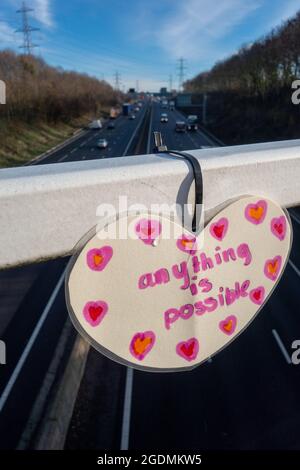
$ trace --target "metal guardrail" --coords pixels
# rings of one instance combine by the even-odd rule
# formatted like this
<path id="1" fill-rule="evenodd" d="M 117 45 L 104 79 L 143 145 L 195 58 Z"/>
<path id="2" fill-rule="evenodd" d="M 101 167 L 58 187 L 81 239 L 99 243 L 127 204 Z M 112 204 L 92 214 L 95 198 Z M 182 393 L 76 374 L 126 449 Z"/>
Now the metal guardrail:
<path id="1" fill-rule="evenodd" d="M 120 194 L 128 197 L 128 204 L 139 203 L 147 205 L 154 204 L 193 203 L 194 194 L 192 173 L 184 161 L 156 154 L 136 157 L 126 157 L 95 161 L 65 163 L 0 170 L 0 267 L 5 268 L 66 255 L 71 253 L 78 240 L 92 227 L 98 223 L 97 208 L 99 204 L 107 203 L 118 207 Z M 300 140 L 196 150 L 189 152 L 199 158 L 203 172 L 204 188 L 205 220 L 207 221 L 232 199 L 247 194 L 256 194 L 276 199 L 282 206 L 290 207 L 300 204 Z"/>

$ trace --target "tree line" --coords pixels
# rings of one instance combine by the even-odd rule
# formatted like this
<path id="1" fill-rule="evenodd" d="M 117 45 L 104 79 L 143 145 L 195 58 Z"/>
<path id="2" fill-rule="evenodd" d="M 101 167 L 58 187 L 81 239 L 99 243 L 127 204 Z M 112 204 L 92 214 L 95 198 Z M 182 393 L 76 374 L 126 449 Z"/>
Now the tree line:
<path id="1" fill-rule="evenodd" d="M 279 93 L 282 88 L 288 87 L 290 88 L 292 80 L 299 77 L 300 69 L 300 11 L 296 16 L 274 29 L 266 36 L 256 41 L 250 45 L 241 47 L 239 51 L 228 58 L 224 60 L 217 62 L 211 70 L 203 72 L 185 83 L 185 90 L 195 92 L 207 92 L 230 91 L 245 95 L 258 96 L 263 98 L 270 93 Z"/>
<path id="2" fill-rule="evenodd" d="M 10 50 L 2 50 L 0 54 L 0 79 L 6 83 L 6 105 L 0 106 L 0 118 L 2 122 L 11 122 L 15 120 L 24 121 L 28 123 L 35 121 L 44 121 L 48 123 L 61 121 L 68 122 L 89 113 L 96 115 L 102 109 L 116 104 L 120 99 L 119 94 L 106 82 L 90 76 L 72 71 L 66 71 L 60 68 L 49 66 L 43 59 L 32 56 L 17 54 Z"/>

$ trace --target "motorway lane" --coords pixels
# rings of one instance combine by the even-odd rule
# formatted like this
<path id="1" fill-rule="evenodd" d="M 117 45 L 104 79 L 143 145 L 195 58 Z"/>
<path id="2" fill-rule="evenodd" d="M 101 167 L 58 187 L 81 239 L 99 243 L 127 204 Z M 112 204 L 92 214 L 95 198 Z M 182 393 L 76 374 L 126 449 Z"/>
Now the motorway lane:
<path id="1" fill-rule="evenodd" d="M 0 272 L 2 313 L 5 307 L 5 316 L 0 323 L 1 339 L 5 341 L 7 349 L 7 365 L 1 366 L 0 385 L 0 448 L 12 448 L 16 446 L 29 415 L 58 342 L 64 324 L 68 317 L 64 297 L 64 289 L 62 284 L 58 290 L 45 322 L 29 353 L 25 358 L 20 374 L 16 376 L 16 380 L 2 409 L 1 400 L 6 392 L 10 380 L 15 372 L 33 333 L 66 266 L 68 259 L 59 259 L 54 261 L 28 267 L 9 270 Z M 58 150 L 44 159 L 38 164 L 46 164 L 61 161 L 69 161 L 99 158 L 110 158 L 123 155 L 126 151 L 133 135 L 140 123 L 146 110 L 145 106 L 137 115 L 137 120 L 130 120 L 126 117 L 120 116 L 116 121 L 116 127 L 113 131 L 105 128 L 100 131 L 88 131 L 62 149 Z M 104 152 L 95 148 L 97 140 L 103 137 L 108 138 L 109 146 Z"/>
<path id="2" fill-rule="evenodd" d="M 125 116 L 120 116 L 114 120 L 115 125 L 115 129 L 107 129 L 107 121 L 101 130 L 88 130 L 82 135 L 65 146 L 59 149 L 52 154 L 37 162 L 37 164 L 43 164 L 74 161 L 85 160 L 90 160 L 100 158 L 110 158 L 124 155 L 131 137 L 135 130 L 142 120 L 147 107 L 144 105 L 142 109 L 136 114 L 136 120 L 131 120 Z M 105 149 L 99 149 L 97 146 L 97 141 L 101 138 L 105 138 L 108 142 L 108 147 Z"/>
<path id="3" fill-rule="evenodd" d="M 164 143 L 167 145 L 168 149 L 179 150 L 189 150 L 198 149 L 204 147 L 210 147 L 215 146 L 209 138 L 200 131 L 192 131 L 181 133 L 175 131 L 175 127 L 176 121 L 185 119 L 181 113 L 177 110 L 172 111 L 163 109 L 159 103 L 153 103 L 152 128 L 152 133 L 150 149 L 154 149 L 154 144 L 153 131 L 161 131 Z M 168 123 L 161 123 L 160 118 L 162 113 L 168 113 Z"/>
<path id="4" fill-rule="evenodd" d="M 300 403 L 298 390 L 300 386 L 300 367 L 288 363 L 274 335 L 280 338 L 285 348 L 285 353 L 288 358 L 292 355 L 291 343 L 296 339 L 300 339 L 299 290 L 300 273 L 289 264 L 274 294 L 255 320 L 242 335 L 210 361 L 188 373 L 154 374 L 138 371 L 134 371 L 130 428 L 130 449 L 232 449 L 258 449 L 279 448 L 300 449 L 297 429 L 300 418 Z M 157 105 L 153 117 L 153 130 L 161 130 L 164 136 L 164 142 L 171 148 L 186 150 L 193 149 L 187 135 L 179 134 L 174 138 L 173 125 L 176 117 L 167 125 L 159 123 L 159 116 L 162 111 Z M 295 209 L 291 212 L 298 216 L 298 221 L 292 219 L 294 230 L 294 241 L 290 259 L 300 268 L 300 253 L 298 248 L 300 241 L 300 210 Z M 182 139 L 179 146 L 178 138 Z"/>

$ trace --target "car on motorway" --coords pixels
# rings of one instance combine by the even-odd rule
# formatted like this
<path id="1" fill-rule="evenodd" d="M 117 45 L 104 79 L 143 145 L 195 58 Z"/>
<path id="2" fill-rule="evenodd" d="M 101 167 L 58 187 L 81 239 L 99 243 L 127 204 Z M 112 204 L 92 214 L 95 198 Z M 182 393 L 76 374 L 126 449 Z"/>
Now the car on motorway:
<path id="1" fill-rule="evenodd" d="M 136 117 L 134 114 L 130 114 L 129 119 L 134 120 Z"/>
<path id="2" fill-rule="evenodd" d="M 97 143 L 97 147 L 101 149 L 103 149 L 107 148 L 108 144 L 108 141 L 104 138 L 100 139 L 99 139 Z"/>
<path id="3" fill-rule="evenodd" d="M 110 130 L 115 129 L 115 123 L 111 121 L 109 121 L 107 126 L 108 127 L 106 128 Z"/>
<path id="4" fill-rule="evenodd" d="M 175 131 L 178 132 L 185 132 L 186 130 L 186 125 L 185 121 L 176 121 L 175 127 Z"/>
<path id="5" fill-rule="evenodd" d="M 92 121 L 89 125 L 88 128 L 92 130 L 97 130 L 102 129 L 102 123 L 100 119 Z"/>
<path id="6" fill-rule="evenodd" d="M 138 107 L 135 107 L 134 111 L 137 112 L 141 111 L 139 110 L 141 109 L 137 106 Z"/>
<path id="7" fill-rule="evenodd" d="M 187 119 L 187 130 L 190 131 L 194 131 L 198 130 L 198 123 L 197 125 L 198 117 L 195 115 L 189 115 Z"/>
<path id="8" fill-rule="evenodd" d="M 167 123 L 168 121 L 168 115 L 166 113 L 162 113 L 160 118 L 160 122 L 163 123 Z"/>

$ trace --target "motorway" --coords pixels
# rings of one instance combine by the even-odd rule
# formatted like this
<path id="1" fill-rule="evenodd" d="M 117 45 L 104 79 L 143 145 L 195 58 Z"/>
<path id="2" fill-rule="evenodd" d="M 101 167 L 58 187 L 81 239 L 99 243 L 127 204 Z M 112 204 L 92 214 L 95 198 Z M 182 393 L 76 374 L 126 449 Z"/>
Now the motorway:
<path id="1" fill-rule="evenodd" d="M 47 156 L 43 159 L 37 161 L 37 164 L 44 164 L 85 160 L 99 159 L 127 155 L 129 150 L 134 133 L 144 116 L 145 108 L 136 114 L 136 119 L 132 120 L 125 116 L 120 115 L 115 121 L 115 129 L 107 129 L 107 123 L 103 124 L 103 129 L 99 130 L 87 130 L 81 135 L 69 144 Z M 97 141 L 101 138 L 105 138 L 108 142 L 108 147 L 104 149 L 97 148 Z"/>
<path id="2" fill-rule="evenodd" d="M 158 451 L 164 449 L 299 449 L 298 424 L 300 417 L 300 403 L 298 391 L 300 384 L 300 368 L 290 363 L 292 341 L 300 338 L 299 302 L 298 291 L 300 272 L 300 252 L 297 248 L 300 238 L 300 209 L 290 210 L 294 231 L 294 242 L 290 262 L 274 294 L 252 324 L 228 347 L 208 362 L 188 373 L 162 373 L 156 374 L 134 371 L 111 361 L 94 350 L 90 351 L 87 365 L 78 396 L 66 443 L 66 449 L 149 449 Z M 0 412 L 0 436 L 6 436 L 0 447 L 15 447 L 24 429 L 57 343 L 59 334 L 67 318 L 61 281 L 66 260 L 57 260 L 35 267 L 21 268 L 1 275 L 3 299 L 2 304 L 10 307 L 0 330 L 0 337 L 7 342 L 9 362 L 1 371 L 0 382 L 0 411 L 3 394 L 38 320 L 49 305 L 47 317 Z M 121 116 L 117 121 L 115 130 L 89 131 L 39 163 L 45 163 L 120 156 L 132 150 L 133 135 L 142 117 L 142 111 L 135 122 Z M 200 131 L 182 134 L 174 132 L 175 122 L 183 117 L 178 111 L 168 111 L 169 123 L 160 123 L 160 113 L 165 112 L 155 103 L 151 114 L 147 151 L 151 152 L 154 145 L 152 131 L 161 131 L 168 149 L 187 150 L 215 145 L 211 139 Z M 110 141 L 109 149 L 102 151 L 97 149 L 95 144 L 100 135 Z M 27 291 L 22 300 L 21 291 Z M 10 306 L 14 300 L 16 309 Z"/>
<path id="3" fill-rule="evenodd" d="M 153 131 L 161 131 L 164 143 L 168 148 L 170 150 L 189 150 L 202 148 L 216 146 L 216 143 L 210 139 L 210 138 L 199 131 L 195 132 L 185 132 L 183 133 L 174 131 L 176 122 L 184 119 L 183 115 L 177 110 L 167 112 L 168 116 L 168 123 L 160 123 L 161 112 L 162 113 L 167 111 L 163 109 L 157 103 L 153 107 L 151 127 L 152 128 L 151 139 L 149 149 L 153 151 L 154 145 Z"/>

